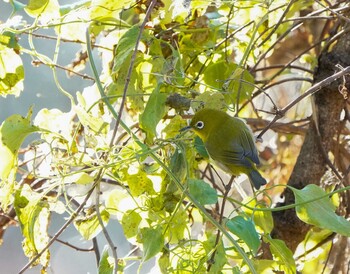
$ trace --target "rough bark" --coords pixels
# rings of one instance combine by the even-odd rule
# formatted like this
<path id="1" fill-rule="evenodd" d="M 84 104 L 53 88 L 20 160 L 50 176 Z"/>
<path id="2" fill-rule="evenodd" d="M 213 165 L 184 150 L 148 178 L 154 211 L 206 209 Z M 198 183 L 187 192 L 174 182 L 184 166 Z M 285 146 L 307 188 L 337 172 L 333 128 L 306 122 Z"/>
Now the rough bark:
<path id="1" fill-rule="evenodd" d="M 346 102 L 344 98 L 340 93 L 338 89 L 342 81 L 342 78 L 317 92 L 314 96 L 315 107 L 313 115 L 314 119 L 307 131 L 303 145 L 288 183 L 292 187 L 300 189 L 309 184 L 313 184 L 320 185 L 320 181 L 327 169 L 327 160 L 325 156 L 335 148 L 336 144 L 334 141 L 339 133 L 341 126 L 341 113 L 345 106 Z M 273 212 L 275 227 L 272 234 L 274 238 L 282 239 L 294 253 L 297 246 L 304 238 L 310 227 L 298 219 L 294 209 Z M 319 58 L 318 66 L 314 74 L 314 84 L 337 72 L 337 64 L 345 67 L 350 65 L 350 34 L 348 31 L 340 38 L 331 50 L 322 53 Z M 293 193 L 290 189 L 286 188 L 283 194 L 285 201 L 276 206 L 290 205 L 294 203 L 294 197 Z"/>

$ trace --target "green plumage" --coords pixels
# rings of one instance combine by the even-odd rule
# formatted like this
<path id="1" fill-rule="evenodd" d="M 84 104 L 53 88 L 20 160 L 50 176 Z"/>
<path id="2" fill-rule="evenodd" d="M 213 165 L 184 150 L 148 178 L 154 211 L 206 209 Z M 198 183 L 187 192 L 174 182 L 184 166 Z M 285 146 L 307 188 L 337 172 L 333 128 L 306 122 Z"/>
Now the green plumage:
<path id="1" fill-rule="evenodd" d="M 190 128 L 201 138 L 211 158 L 217 162 L 223 169 L 237 176 L 242 173 L 247 174 L 250 180 L 256 189 L 259 189 L 261 185 L 265 185 L 266 181 L 259 173 L 255 165 L 260 163 L 257 150 L 255 144 L 253 135 L 250 129 L 242 119 L 229 116 L 227 113 L 219 110 L 204 108 L 195 114 L 190 124 Z"/>

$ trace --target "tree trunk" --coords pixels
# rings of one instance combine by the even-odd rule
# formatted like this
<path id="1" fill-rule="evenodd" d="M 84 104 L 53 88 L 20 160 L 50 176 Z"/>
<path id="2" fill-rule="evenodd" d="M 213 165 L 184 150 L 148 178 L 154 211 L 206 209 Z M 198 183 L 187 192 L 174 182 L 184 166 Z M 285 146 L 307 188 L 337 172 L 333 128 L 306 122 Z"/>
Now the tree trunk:
<path id="1" fill-rule="evenodd" d="M 315 106 L 313 112 L 313 120 L 310 125 L 306 134 L 305 139 L 296 163 L 288 183 L 292 187 L 300 189 L 309 184 L 313 184 L 320 185 L 321 178 L 325 173 L 327 169 L 327 158 L 330 152 L 334 153 L 337 138 L 340 133 L 343 124 L 341 120 L 341 112 L 345 109 L 346 101 L 343 96 L 339 91 L 339 87 L 343 82 L 343 78 L 338 80 L 323 88 L 314 95 L 314 100 Z M 283 211 L 273 212 L 274 223 L 275 225 L 272 236 L 283 240 L 292 251 L 294 252 L 299 243 L 303 240 L 310 227 L 298 219 L 294 209 L 290 209 Z M 350 33 L 348 32 L 341 36 L 334 47 L 329 51 L 325 51 L 320 55 L 318 65 L 314 74 L 314 84 L 334 74 L 337 70 L 337 64 L 346 67 L 350 65 Z M 283 194 L 285 199 L 283 203 L 278 204 L 277 207 L 295 203 L 293 193 L 290 189 L 286 188 Z"/>

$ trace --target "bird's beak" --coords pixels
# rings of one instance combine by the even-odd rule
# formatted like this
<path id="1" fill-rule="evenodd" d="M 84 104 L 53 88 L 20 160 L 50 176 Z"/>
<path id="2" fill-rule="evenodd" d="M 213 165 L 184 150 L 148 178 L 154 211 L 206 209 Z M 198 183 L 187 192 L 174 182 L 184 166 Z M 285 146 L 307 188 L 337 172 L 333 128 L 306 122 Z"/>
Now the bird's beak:
<path id="1" fill-rule="evenodd" d="M 187 126 L 185 127 L 181 129 L 180 128 L 180 132 L 182 132 L 192 129 L 192 127 L 191 126 Z"/>

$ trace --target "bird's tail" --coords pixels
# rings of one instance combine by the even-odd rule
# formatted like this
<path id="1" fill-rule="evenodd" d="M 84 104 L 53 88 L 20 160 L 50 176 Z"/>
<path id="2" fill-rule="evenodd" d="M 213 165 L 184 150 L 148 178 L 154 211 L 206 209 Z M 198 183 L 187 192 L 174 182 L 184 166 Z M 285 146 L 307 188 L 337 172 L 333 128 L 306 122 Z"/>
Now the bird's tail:
<path id="1" fill-rule="evenodd" d="M 267 182 L 261 175 L 257 170 L 253 169 L 248 175 L 248 176 L 250 180 L 253 184 L 256 189 L 259 190 L 260 186 L 265 185 Z"/>

